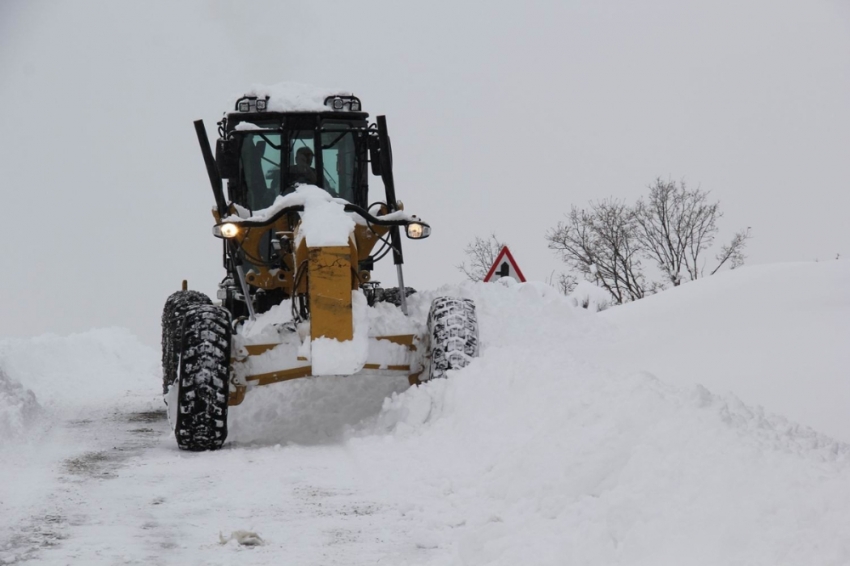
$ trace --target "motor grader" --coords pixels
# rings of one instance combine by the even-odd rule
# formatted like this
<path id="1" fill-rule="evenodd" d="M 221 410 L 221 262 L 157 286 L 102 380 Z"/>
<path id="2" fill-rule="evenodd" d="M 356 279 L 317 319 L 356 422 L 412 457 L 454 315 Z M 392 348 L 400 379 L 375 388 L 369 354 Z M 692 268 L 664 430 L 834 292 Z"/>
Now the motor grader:
<path id="1" fill-rule="evenodd" d="M 368 373 L 407 377 L 411 385 L 446 375 L 447 370 L 465 367 L 478 353 L 478 331 L 475 306 L 470 299 L 439 297 L 432 301 L 427 324 L 394 325 L 404 331 L 382 336 L 370 331 L 369 320 L 382 315 L 367 311 L 381 301 L 390 301 L 393 310 L 380 311 L 405 319 L 410 288 L 404 285 L 401 231 L 414 240 L 428 237 L 431 226 L 405 211 L 395 192 L 391 144 L 384 115 L 372 123 L 354 94 L 317 90 L 292 96 L 272 88 L 252 91 L 239 98 L 219 123 L 214 157 L 202 120 L 194 123 L 215 201 L 213 235 L 222 239 L 224 274 L 215 301 L 185 285 L 167 299 L 162 317 L 163 386 L 169 417 L 180 449 L 198 451 L 219 449 L 226 440 L 228 407 L 250 401 L 253 388 L 290 380 L 324 376 L 355 376 Z M 370 276 L 377 261 L 392 255 L 399 287 L 385 290 Z M 381 196 L 370 202 L 369 171 L 384 184 Z"/>

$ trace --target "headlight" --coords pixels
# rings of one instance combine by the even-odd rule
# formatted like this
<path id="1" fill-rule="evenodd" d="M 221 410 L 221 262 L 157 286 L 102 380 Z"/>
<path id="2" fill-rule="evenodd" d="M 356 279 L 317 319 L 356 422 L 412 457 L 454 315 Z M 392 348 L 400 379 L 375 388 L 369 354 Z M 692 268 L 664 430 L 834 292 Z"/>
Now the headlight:
<path id="1" fill-rule="evenodd" d="M 232 238 L 238 235 L 239 231 L 239 227 L 232 223 L 224 223 L 224 224 L 213 226 L 213 235 L 217 237 L 228 238 Z"/>
<path id="2" fill-rule="evenodd" d="M 221 233 L 223 237 L 228 238 L 232 238 L 236 236 L 239 232 L 239 228 L 235 224 L 231 223 L 226 223 L 221 225 Z"/>
<path id="3" fill-rule="evenodd" d="M 406 232 L 408 237 L 412 239 L 423 239 L 428 237 L 431 233 L 431 229 L 429 225 L 425 223 L 419 222 L 410 222 L 406 227 Z"/>

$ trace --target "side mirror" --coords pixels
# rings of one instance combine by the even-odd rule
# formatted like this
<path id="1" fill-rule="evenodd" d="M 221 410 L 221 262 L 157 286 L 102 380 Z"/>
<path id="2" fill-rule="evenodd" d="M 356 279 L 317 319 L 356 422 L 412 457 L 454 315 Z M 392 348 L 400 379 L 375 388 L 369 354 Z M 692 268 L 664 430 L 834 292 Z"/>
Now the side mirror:
<path id="1" fill-rule="evenodd" d="M 235 139 L 225 139 L 227 140 L 218 139 L 216 143 L 216 155 L 215 159 L 220 174 L 222 178 L 229 179 L 236 178 L 239 173 L 239 164 L 237 144 Z"/>

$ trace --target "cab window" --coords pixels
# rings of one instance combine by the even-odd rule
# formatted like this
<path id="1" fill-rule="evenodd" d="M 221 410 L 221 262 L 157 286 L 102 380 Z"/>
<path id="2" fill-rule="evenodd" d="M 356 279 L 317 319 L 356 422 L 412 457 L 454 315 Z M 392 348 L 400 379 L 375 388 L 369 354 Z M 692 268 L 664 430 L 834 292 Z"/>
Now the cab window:
<path id="1" fill-rule="evenodd" d="M 354 202 L 356 163 L 356 151 L 353 131 L 323 131 L 321 136 L 322 142 L 322 157 L 324 188 L 332 195 L 349 201 Z"/>
<path id="2" fill-rule="evenodd" d="M 355 203 L 355 194 L 358 188 L 357 144 L 354 130 L 350 131 L 347 124 L 328 124 L 319 135 L 321 156 L 316 155 L 316 138 L 314 130 L 295 130 L 264 133 L 245 133 L 241 147 L 242 193 L 246 202 L 240 203 L 254 210 L 268 208 L 278 195 L 291 193 L 299 183 L 320 186 L 333 196 Z"/>
<path id="3" fill-rule="evenodd" d="M 264 134 L 262 135 L 247 135 L 243 141 L 241 152 L 242 169 L 247 199 L 246 205 L 253 210 L 266 208 L 272 204 L 280 191 L 281 136 L 277 134 Z"/>

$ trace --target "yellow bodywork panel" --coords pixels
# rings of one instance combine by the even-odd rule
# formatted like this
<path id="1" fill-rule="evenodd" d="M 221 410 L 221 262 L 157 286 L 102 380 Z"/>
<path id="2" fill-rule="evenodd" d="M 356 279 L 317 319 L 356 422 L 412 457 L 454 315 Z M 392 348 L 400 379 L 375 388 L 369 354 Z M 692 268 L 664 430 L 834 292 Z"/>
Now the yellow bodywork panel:
<path id="1" fill-rule="evenodd" d="M 273 371 L 257 374 L 250 374 L 244 377 L 246 383 L 231 382 L 228 404 L 234 406 L 242 403 L 249 387 L 263 386 L 279 382 L 309 377 L 313 375 L 312 366 L 304 363 L 304 359 L 300 358 L 297 364 L 284 365 Z M 411 385 L 418 384 L 421 371 L 411 365 L 412 357 L 408 363 L 402 364 L 386 364 L 374 359 L 370 356 L 369 361 L 363 366 L 363 370 L 367 372 L 379 371 L 389 374 L 406 374 Z M 373 337 L 377 340 L 384 340 L 407 347 L 413 357 L 418 348 L 419 336 L 411 335 L 391 335 Z M 258 356 L 275 348 L 279 344 L 257 344 L 244 346 L 249 356 Z"/>
<path id="2" fill-rule="evenodd" d="M 287 268 L 280 269 L 258 264 L 255 258 L 263 257 L 263 249 L 268 246 L 268 232 L 276 233 L 283 232 L 291 235 L 293 241 L 297 240 L 296 235 L 300 226 L 298 220 L 291 224 L 289 216 L 284 216 L 268 226 L 242 229 L 235 239 L 243 251 L 246 260 L 251 264 L 246 269 L 246 281 L 254 287 L 268 290 L 281 288 L 290 296 L 306 293 L 304 278 L 300 279 L 297 290 L 293 288 L 295 284 L 293 277 L 305 259 L 302 248 L 294 254 L 285 254 L 282 258 Z M 389 231 L 389 227 L 356 225 L 352 233 L 351 244 L 352 249 L 351 256 L 357 259 L 353 262 L 356 274 L 359 261 L 367 258 L 375 246 Z M 359 282 L 356 275 L 348 279 L 353 290 L 359 288 Z M 220 218 L 217 211 L 213 210 L 213 216 L 218 224 Z M 236 214 L 236 209 L 232 204 L 228 214 Z M 387 214 L 385 206 L 377 214 Z"/>
<path id="3" fill-rule="evenodd" d="M 310 306 L 311 340 L 323 337 L 344 341 L 353 340 L 351 248 L 347 246 L 309 248 L 308 275 L 308 293 Z"/>

